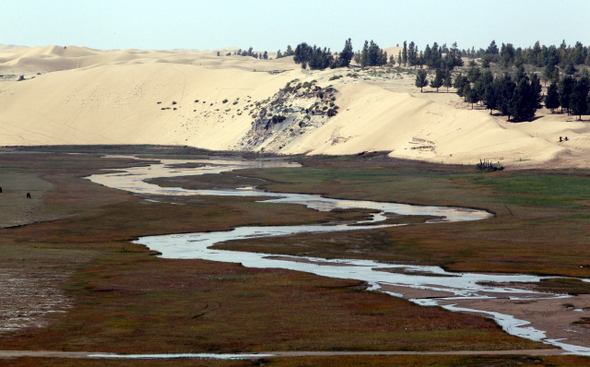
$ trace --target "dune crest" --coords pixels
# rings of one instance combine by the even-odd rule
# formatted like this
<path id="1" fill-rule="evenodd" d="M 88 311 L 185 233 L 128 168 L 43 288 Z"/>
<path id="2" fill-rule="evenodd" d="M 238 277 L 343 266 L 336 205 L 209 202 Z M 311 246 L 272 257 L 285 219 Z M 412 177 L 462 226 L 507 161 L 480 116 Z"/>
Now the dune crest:
<path id="1" fill-rule="evenodd" d="M 539 118 L 532 122 L 513 124 L 482 109 L 471 110 L 455 93 L 420 92 L 413 84 L 414 76 L 397 71 L 383 75 L 353 68 L 318 71 L 302 70 L 290 57 L 273 60 L 264 60 L 234 55 L 236 47 L 209 51 L 180 50 L 170 51 L 120 50 L 104 51 L 72 46 L 0 48 L 0 127 L 0 145 L 103 144 L 177 144 L 218 150 L 241 149 L 289 154 L 355 154 L 367 151 L 389 151 L 392 157 L 448 163 L 475 164 L 481 159 L 496 161 L 511 167 L 587 167 L 589 129 L 586 122 L 577 122 L 571 117 L 540 111 Z M 331 87 L 337 91 L 332 100 L 323 100 L 304 89 L 282 101 L 286 122 L 266 129 L 253 130 L 253 123 L 265 105 L 269 120 L 272 116 L 271 99 L 290 82 L 292 87 L 305 82 L 324 89 Z M 316 108 L 310 123 L 289 116 L 298 105 L 299 113 Z M 246 139 L 255 134 L 268 134 L 273 142 L 262 144 L 260 140 Z M 337 114 L 328 118 L 325 113 L 329 103 L 338 107 Z M 559 136 L 569 136 L 568 142 L 559 143 Z M 24 75 L 25 81 L 16 81 L 19 75 Z M 327 107 L 319 110 L 319 102 Z"/>

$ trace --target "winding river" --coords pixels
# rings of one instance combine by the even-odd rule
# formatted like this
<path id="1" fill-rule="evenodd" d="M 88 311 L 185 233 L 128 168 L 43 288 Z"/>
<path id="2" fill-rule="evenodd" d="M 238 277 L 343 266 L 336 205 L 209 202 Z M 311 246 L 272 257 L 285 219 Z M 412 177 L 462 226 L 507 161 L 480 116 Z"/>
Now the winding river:
<path id="1" fill-rule="evenodd" d="M 189 160 L 161 159 L 158 163 L 140 166 L 113 172 L 93 175 L 87 178 L 96 183 L 142 195 L 172 195 L 177 196 L 200 195 L 247 196 L 260 197 L 262 202 L 281 203 L 304 205 L 314 210 L 325 211 L 336 209 L 364 208 L 379 211 L 369 220 L 361 221 L 353 225 L 341 224 L 326 224 L 294 226 L 240 227 L 230 231 L 165 235 L 142 237 L 137 242 L 159 252 L 165 258 L 203 259 L 224 262 L 240 263 L 247 267 L 260 268 L 280 268 L 311 273 L 334 278 L 355 279 L 368 282 L 371 290 L 381 291 L 396 297 L 402 297 L 421 305 L 438 305 L 452 311 L 476 313 L 493 318 L 507 333 L 560 347 L 571 354 L 590 355 L 590 347 L 569 343 L 563 333 L 576 332 L 564 324 L 563 331 L 548 338 L 546 330 L 531 325 L 529 321 L 514 316 L 506 311 L 506 302 L 558 302 L 571 296 L 530 291 L 500 285 L 508 283 L 539 282 L 543 277 L 531 275 L 503 274 L 451 273 L 439 267 L 383 263 L 375 261 L 342 259 L 332 260 L 308 257 L 299 257 L 210 249 L 214 244 L 232 240 L 289 235 L 293 234 L 376 229 L 392 225 L 380 224 L 389 214 L 425 215 L 438 217 L 423 225 L 434 225 L 438 222 L 473 221 L 491 218 L 492 214 L 483 210 L 364 201 L 332 199 L 314 195 L 265 192 L 252 187 L 239 188 L 234 190 L 197 190 L 163 187 L 147 182 L 153 178 L 213 174 L 240 169 L 255 168 L 298 167 L 298 164 L 277 160 L 225 160 L 221 159 Z M 575 309 L 583 317 L 585 310 Z"/>

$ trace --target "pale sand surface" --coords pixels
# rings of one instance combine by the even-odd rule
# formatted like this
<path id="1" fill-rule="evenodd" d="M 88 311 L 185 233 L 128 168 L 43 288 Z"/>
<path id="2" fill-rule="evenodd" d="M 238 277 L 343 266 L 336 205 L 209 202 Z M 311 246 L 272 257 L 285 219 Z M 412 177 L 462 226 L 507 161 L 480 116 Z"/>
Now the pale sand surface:
<path id="1" fill-rule="evenodd" d="M 323 125 L 283 141 L 279 153 L 354 154 L 366 151 L 390 151 L 393 157 L 448 163 L 475 164 L 481 159 L 497 161 L 510 168 L 551 167 L 588 167 L 589 122 L 576 122 L 574 117 L 541 110 L 536 121 L 516 124 L 508 123 L 504 117 L 492 116 L 480 107 L 473 110 L 456 95 L 441 88 L 439 94 L 427 87 L 422 94 L 414 85 L 414 76 L 395 68 L 384 74 L 381 70 L 361 72 L 357 69 L 339 69 L 320 71 L 303 70 L 288 57 L 276 60 L 258 60 L 248 56 L 223 56 L 238 49 L 230 48 L 208 51 L 183 50 L 171 51 L 119 50 L 105 51 L 79 47 L 46 46 L 31 48 L 24 47 L 0 48 L 0 94 L 0 145 L 103 144 L 150 144 L 187 145 L 216 150 L 238 149 L 237 143 L 251 128 L 253 119 L 250 115 L 254 103 L 271 97 L 290 80 L 298 79 L 302 82 L 316 80 L 321 87 L 332 85 L 339 91 L 336 103 L 340 108 L 338 114 Z M 559 136 L 568 136 L 569 142 L 558 143 Z M 399 48 L 387 48 L 396 58 Z M 357 78 L 345 76 L 353 71 L 359 74 Z M 17 81 L 17 75 L 25 75 L 26 81 Z M 339 80 L 328 80 L 335 75 L 343 75 Z"/>

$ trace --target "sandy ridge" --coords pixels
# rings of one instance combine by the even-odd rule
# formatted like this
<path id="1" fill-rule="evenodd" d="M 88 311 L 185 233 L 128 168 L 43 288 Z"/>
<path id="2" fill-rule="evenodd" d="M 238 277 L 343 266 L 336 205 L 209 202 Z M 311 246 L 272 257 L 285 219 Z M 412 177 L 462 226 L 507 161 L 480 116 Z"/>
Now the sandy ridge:
<path id="1" fill-rule="evenodd" d="M 0 50 L 0 105 L 0 146 L 71 144 L 146 144 L 187 145 L 216 150 L 238 149 L 237 144 L 251 129 L 255 105 L 269 98 L 291 81 L 302 82 L 315 80 L 320 87 L 334 86 L 339 92 L 336 102 L 340 112 L 322 126 L 276 145 L 275 153 L 300 154 L 355 154 L 367 151 L 390 151 L 392 157 L 447 163 L 474 164 L 481 159 L 496 161 L 508 167 L 571 167 L 588 168 L 590 129 L 588 123 L 574 121 L 575 117 L 540 111 L 538 120 L 518 124 L 510 123 L 481 109 L 472 110 L 453 93 L 419 92 L 413 84 L 414 75 L 394 69 L 389 73 L 375 70 L 339 69 L 320 71 L 303 70 L 292 62 L 292 57 L 275 60 L 258 60 L 251 57 L 223 56 L 234 48 L 208 51 L 182 50 L 178 52 L 151 50 L 124 50 L 106 51 L 70 46 L 47 46 L 33 48 L 17 47 Z M 568 142 L 559 142 L 559 136 L 568 136 Z M 17 81 L 16 75 L 24 75 L 27 80 Z"/>

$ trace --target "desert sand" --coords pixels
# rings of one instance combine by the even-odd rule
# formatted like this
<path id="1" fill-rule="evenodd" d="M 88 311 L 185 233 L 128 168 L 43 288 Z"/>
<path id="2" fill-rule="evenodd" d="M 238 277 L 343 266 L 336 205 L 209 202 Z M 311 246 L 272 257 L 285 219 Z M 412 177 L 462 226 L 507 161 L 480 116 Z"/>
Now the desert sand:
<path id="1" fill-rule="evenodd" d="M 367 151 L 388 151 L 394 157 L 441 163 L 475 164 L 483 159 L 498 162 L 507 168 L 556 167 L 588 168 L 590 164 L 586 158 L 589 151 L 590 129 L 587 121 L 575 121 L 576 117 L 539 110 L 535 122 L 509 123 L 505 117 L 493 116 L 481 106 L 473 109 L 451 90 L 447 93 L 444 87 L 439 92 L 427 87 L 422 94 L 414 85 L 414 76 L 398 68 L 362 71 L 358 68 L 317 71 L 303 70 L 289 58 L 265 60 L 233 55 L 237 48 L 226 48 L 210 51 L 183 50 L 167 51 L 121 50 L 107 51 L 71 46 L 48 46 L 44 47 L 0 47 L 0 146 L 74 144 L 141 144 L 186 145 L 215 150 L 261 150 L 261 146 L 238 145 L 252 128 L 254 104 L 270 98 L 289 82 L 296 79 L 300 82 L 316 80 L 320 87 L 332 86 L 339 91 L 335 103 L 340 107 L 337 115 L 294 136 L 277 136 L 279 143 L 267 147 L 265 151 L 286 154 L 355 154 Z M 389 48 L 390 53 L 397 57 L 397 48 Z M 559 136 L 568 137 L 568 142 L 559 142 Z M 26 80 L 17 81 L 22 74 Z M 341 78 L 329 80 L 338 74 Z"/>

